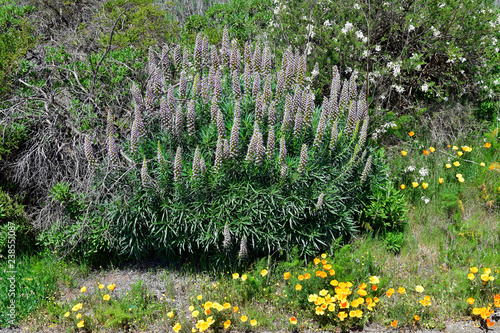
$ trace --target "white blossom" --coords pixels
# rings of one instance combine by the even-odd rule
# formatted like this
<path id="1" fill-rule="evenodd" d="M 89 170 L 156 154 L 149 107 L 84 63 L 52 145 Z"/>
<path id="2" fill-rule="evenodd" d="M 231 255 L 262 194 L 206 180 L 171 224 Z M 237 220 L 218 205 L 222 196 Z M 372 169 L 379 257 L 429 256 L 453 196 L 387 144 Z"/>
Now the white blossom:
<path id="1" fill-rule="evenodd" d="M 390 86 L 392 87 L 390 88 L 393 88 L 397 91 L 395 92 L 402 93 L 405 91 L 404 87 L 394 84 Z"/>
<path id="2" fill-rule="evenodd" d="M 439 8 L 442 8 L 446 6 L 446 4 L 445 3 L 441 3 L 440 5 L 439 3 Z"/>
<path id="3" fill-rule="evenodd" d="M 379 45 L 375 45 L 375 51 L 379 52 L 380 50 L 381 52 L 381 46 Z"/>
<path id="4" fill-rule="evenodd" d="M 330 26 L 332 25 L 330 21 L 328 20 L 327 20 L 322 24 L 325 26 L 331 27 Z"/>
<path id="5" fill-rule="evenodd" d="M 359 10 L 361 8 L 359 4 L 357 3 L 356 4 L 355 3 L 353 7 L 355 8 L 353 9 Z"/>
<path id="6" fill-rule="evenodd" d="M 353 24 L 348 21 L 347 21 L 344 27 L 341 29 L 342 33 L 347 34 L 345 33 L 349 32 L 353 30 Z"/>
<path id="7" fill-rule="evenodd" d="M 306 29 L 308 30 L 308 38 L 314 38 L 315 34 L 314 30 L 313 32 L 314 26 L 312 24 L 308 24 L 310 25 L 307 25 Z"/>
<path id="8" fill-rule="evenodd" d="M 424 92 L 427 92 L 429 87 L 427 83 L 426 83 L 421 86 L 421 90 Z"/>
<path id="9" fill-rule="evenodd" d="M 412 25 L 410 25 L 408 29 L 409 32 L 413 31 L 414 29 L 415 31 L 415 27 Z"/>

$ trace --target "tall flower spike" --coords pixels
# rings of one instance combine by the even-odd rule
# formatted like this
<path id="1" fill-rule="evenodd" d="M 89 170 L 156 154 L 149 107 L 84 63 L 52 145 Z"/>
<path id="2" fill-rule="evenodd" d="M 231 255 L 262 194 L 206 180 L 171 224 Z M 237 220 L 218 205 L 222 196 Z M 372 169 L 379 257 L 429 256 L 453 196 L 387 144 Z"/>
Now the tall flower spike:
<path id="1" fill-rule="evenodd" d="M 222 44 L 222 48 L 221 52 L 222 58 L 222 64 L 220 64 L 224 67 L 228 65 L 230 56 L 230 47 L 229 34 L 227 26 L 225 26 L 223 31 Z"/>
<path id="2" fill-rule="evenodd" d="M 318 124 L 314 141 L 313 146 L 318 148 L 321 146 L 323 139 L 326 127 L 326 122 L 327 118 L 325 110 L 323 110 L 321 114 L 319 123 Z"/>
<path id="3" fill-rule="evenodd" d="M 353 132 L 356 125 L 357 115 L 356 107 L 356 103 L 353 101 L 351 101 L 349 105 L 349 111 L 347 121 L 345 127 L 346 134 L 347 133 L 351 133 Z"/>
<path id="4" fill-rule="evenodd" d="M 146 134 L 145 127 L 143 121 L 141 109 L 143 109 L 140 107 L 135 107 L 134 110 L 134 121 L 135 121 L 138 132 L 138 137 L 144 137 Z"/>
<path id="5" fill-rule="evenodd" d="M 223 139 L 222 141 L 223 145 L 223 158 L 224 160 L 228 160 L 230 156 L 230 152 L 229 143 L 227 139 Z"/>
<path id="6" fill-rule="evenodd" d="M 295 81 L 297 85 L 302 85 L 304 81 L 305 77 L 306 67 L 306 55 L 304 54 L 298 58 L 296 72 Z"/>
<path id="7" fill-rule="evenodd" d="M 238 47 L 237 42 L 236 40 L 233 40 L 231 44 L 230 57 L 230 70 L 233 71 L 238 71 L 240 66 L 240 55 Z"/>
<path id="8" fill-rule="evenodd" d="M 340 115 L 344 114 L 347 109 L 349 105 L 349 100 L 348 91 L 349 81 L 345 80 L 342 86 L 342 89 L 339 101 L 339 107 Z"/>
<path id="9" fill-rule="evenodd" d="M 287 152 L 286 145 L 285 137 L 283 135 L 280 140 L 280 148 L 278 158 L 278 164 L 281 165 L 284 163 L 286 164 L 286 156 Z"/>
<path id="10" fill-rule="evenodd" d="M 252 95 L 254 98 L 255 99 L 259 93 L 260 91 L 260 83 L 261 85 L 260 79 L 260 75 L 259 73 L 255 73 L 254 76 L 253 84 Z"/>
<path id="11" fill-rule="evenodd" d="M 291 55 L 293 57 L 291 45 L 283 52 L 282 57 L 282 64 L 281 68 L 283 72 L 287 72 L 286 71 L 288 67 L 288 63 Z"/>
<path id="12" fill-rule="evenodd" d="M 263 95 L 259 94 L 255 99 L 255 119 L 260 125 L 263 121 L 264 117 L 264 115 Z"/>
<path id="13" fill-rule="evenodd" d="M 182 151 L 180 146 L 178 146 L 177 149 L 174 161 L 174 173 L 173 171 L 174 178 L 174 182 L 178 184 L 181 182 L 182 170 Z"/>
<path id="14" fill-rule="evenodd" d="M 223 138 L 221 139 L 225 138 L 226 135 L 225 130 L 225 124 L 222 112 L 219 108 L 218 110 L 217 115 L 217 127 L 218 137 Z"/>
<path id="15" fill-rule="evenodd" d="M 148 84 L 148 85 L 146 89 L 145 103 L 146 109 L 146 113 L 152 113 L 154 109 L 154 106 L 155 96 L 154 96 L 152 84 Z"/>
<path id="16" fill-rule="evenodd" d="M 271 72 L 271 52 L 269 46 L 265 46 L 262 59 L 262 69 L 263 75 L 268 76 Z"/>
<path id="17" fill-rule="evenodd" d="M 194 98 L 198 98 L 200 93 L 200 77 L 198 72 L 193 79 L 192 89 L 192 93 Z"/>
<path id="18" fill-rule="evenodd" d="M 284 180 L 286 178 L 287 172 L 287 168 L 288 166 L 286 160 L 282 163 L 281 162 L 280 171 L 280 175 L 282 180 Z"/>
<path id="19" fill-rule="evenodd" d="M 267 147 L 266 151 L 267 155 L 267 159 L 268 161 L 272 161 L 273 156 L 274 158 L 275 140 L 276 140 L 275 136 L 274 127 L 270 126 L 269 129 L 267 140 Z"/>
<path id="20" fill-rule="evenodd" d="M 147 164 L 146 157 L 144 157 L 143 160 L 141 171 L 141 180 L 143 187 L 147 187 L 146 188 L 150 187 L 151 183 L 151 179 L 149 175 L 148 174 Z"/>
<path id="21" fill-rule="evenodd" d="M 113 117 L 110 110 L 109 112 L 108 110 L 107 119 L 106 136 L 107 137 L 114 137 L 114 134 Z"/>
<path id="22" fill-rule="evenodd" d="M 206 166 L 204 158 L 201 155 L 200 160 L 200 170 L 203 176 L 204 174 L 205 176 L 207 169 L 206 171 Z"/>
<path id="23" fill-rule="evenodd" d="M 217 70 L 214 77 L 214 95 L 217 99 L 217 103 L 221 101 L 222 93 L 222 72 L 221 70 Z"/>
<path id="24" fill-rule="evenodd" d="M 337 99 L 336 97 L 330 97 L 330 101 L 329 99 L 330 104 L 329 106 L 330 112 L 330 116 L 329 118 L 333 121 L 337 121 L 337 120 L 339 116 L 339 108 L 338 104 Z"/>
<path id="25" fill-rule="evenodd" d="M 161 67 L 157 67 L 154 74 L 153 91 L 155 95 L 155 97 L 161 94 L 165 87 L 166 86 L 165 81 L 164 73 Z"/>
<path id="26" fill-rule="evenodd" d="M 141 92 L 137 84 L 133 83 L 131 87 L 132 100 L 134 104 L 134 106 L 136 106 L 140 107 L 143 103 Z"/>
<path id="27" fill-rule="evenodd" d="M 247 64 L 246 66 L 245 64 L 244 79 L 244 91 L 246 95 L 250 95 L 252 90 L 252 77 L 251 66 Z"/>
<path id="28" fill-rule="evenodd" d="M 331 134 L 330 142 L 329 147 L 330 150 L 333 150 L 336 144 L 338 137 L 337 121 L 335 121 L 332 127 Z"/>
<path id="29" fill-rule="evenodd" d="M 303 96 L 304 104 L 304 122 L 305 126 L 311 127 L 312 126 L 312 122 L 314 110 L 314 105 L 313 94 L 308 92 L 305 92 Z"/>
<path id="30" fill-rule="evenodd" d="M 332 80 L 330 88 L 330 100 L 334 99 L 338 104 L 338 96 L 340 92 L 341 81 L 340 80 L 340 74 L 337 66 L 336 65 L 333 67 Z"/>
<path id="31" fill-rule="evenodd" d="M 179 84 L 179 97 L 181 98 L 185 98 L 186 96 L 186 87 L 187 81 L 186 74 L 185 70 L 182 70 L 180 75 Z"/>
<path id="32" fill-rule="evenodd" d="M 200 71 L 202 67 L 202 62 L 203 62 L 202 58 L 203 52 L 203 38 L 200 32 L 197 35 L 195 44 L 194 53 L 194 64 L 196 68 L 197 71 Z"/>
<path id="33" fill-rule="evenodd" d="M 321 209 L 323 205 L 324 198 L 324 194 L 323 192 L 319 195 L 316 206 L 317 209 Z"/>
<path id="34" fill-rule="evenodd" d="M 207 36 L 204 36 L 202 42 L 202 67 L 208 67 L 210 54 L 209 53 L 209 41 Z"/>
<path id="35" fill-rule="evenodd" d="M 216 96 L 213 96 L 211 105 L 210 114 L 211 115 L 210 120 L 211 123 L 216 121 L 219 110 L 218 104 Z"/>
<path id="36" fill-rule="evenodd" d="M 240 99 L 241 97 L 241 89 L 239 79 L 239 75 L 237 70 L 234 70 L 232 73 L 232 81 L 233 95 L 236 100 Z"/>
<path id="37" fill-rule="evenodd" d="M 257 134 L 255 146 L 255 163 L 257 166 L 261 165 L 264 160 L 266 155 L 265 152 L 265 148 L 263 142 L 263 137 L 259 130 Z"/>
<path id="38" fill-rule="evenodd" d="M 368 128 L 369 118 L 367 117 L 365 118 L 364 118 L 362 126 L 360 132 L 359 145 L 361 148 L 364 144 L 366 140 L 367 136 L 367 132 Z"/>
<path id="39" fill-rule="evenodd" d="M 284 74 L 283 70 L 280 70 L 278 73 L 276 88 L 276 100 L 279 101 L 280 101 L 283 95 L 284 89 Z"/>
<path id="40" fill-rule="evenodd" d="M 223 247 L 224 249 L 228 249 L 230 247 L 231 243 L 231 233 L 228 224 L 226 223 L 224 227 L 223 233 L 224 237 L 223 242 Z"/>
<path id="41" fill-rule="evenodd" d="M 211 59 L 212 67 L 218 69 L 220 65 L 220 62 L 218 52 L 216 47 L 214 46 L 212 46 L 211 49 Z"/>
<path id="42" fill-rule="evenodd" d="M 268 109 L 268 126 L 270 127 L 274 127 L 276 123 L 276 114 L 275 101 L 271 101 L 271 103 Z"/>
<path id="43" fill-rule="evenodd" d="M 215 159 L 213 169 L 215 174 L 218 174 L 222 166 L 223 156 L 223 147 L 222 138 L 219 136 L 216 147 Z"/>
<path id="44" fill-rule="evenodd" d="M 115 141 L 114 136 L 109 135 L 107 139 L 108 152 L 108 156 L 110 163 L 114 164 L 118 164 L 118 156 L 117 147 Z"/>
<path id="45" fill-rule="evenodd" d="M 294 54 L 292 52 L 290 58 L 287 63 L 288 65 L 285 74 L 285 85 L 286 89 L 290 89 L 292 87 L 294 76 L 296 64 L 295 65 L 296 58 L 291 56 Z"/>
<path id="46" fill-rule="evenodd" d="M 180 137 L 181 137 L 184 125 L 183 117 L 183 113 L 180 104 L 177 108 L 175 116 L 175 129 L 174 133 L 180 141 Z"/>
<path id="47" fill-rule="evenodd" d="M 263 90 L 264 98 L 263 100 L 264 104 L 268 104 L 270 102 L 272 95 L 272 91 L 271 87 L 272 77 L 271 75 L 267 75 L 264 86 Z"/>
<path id="48" fill-rule="evenodd" d="M 293 99 L 292 110 L 291 115 L 295 116 L 296 113 L 299 108 L 300 110 L 302 103 L 302 91 L 300 87 L 300 86 L 297 85 L 295 89 Z"/>
<path id="49" fill-rule="evenodd" d="M 254 73 L 259 72 L 260 72 L 261 68 L 261 53 L 260 44 L 258 43 L 256 43 L 252 60 L 252 69 Z"/>
<path id="50" fill-rule="evenodd" d="M 245 162 L 249 163 L 250 162 L 253 160 L 254 160 L 256 152 L 257 133 L 259 132 L 258 123 L 256 122 L 255 121 L 253 134 L 252 136 L 248 146 L 247 153 L 245 160 Z"/>
<path id="51" fill-rule="evenodd" d="M 195 181 L 201 177 L 200 158 L 200 153 L 199 146 L 197 146 L 194 154 L 192 168 L 192 177 Z"/>
<path id="52" fill-rule="evenodd" d="M 372 165 L 372 156 L 370 155 L 367 160 L 363 171 L 361 175 L 361 182 L 364 183 L 368 177 L 370 173 Z"/>
<path id="53" fill-rule="evenodd" d="M 130 147 L 131 152 L 133 153 L 137 152 L 138 146 L 138 132 L 136 122 L 134 119 L 131 130 Z"/>
<path id="54" fill-rule="evenodd" d="M 249 65 L 250 67 L 252 63 L 252 57 L 251 44 L 248 40 L 246 43 L 245 41 L 244 56 L 244 60 L 245 66 Z M 251 68 L 250 69 L 251 71 Z"/>
<path id="55" fill-rule="evenodd" d="M 210 86 L 209 81 L 207 76 L 203 76 L 205 77 L 202 77 L 201 86 L 201 93 L 204 103 L 208 103 L 210 100 Z"/>
<path id="56" fill-rule="evenodd" d="M 194 100 L 190 100 L 189 102 L 188 100 L 187 110 L 186 121 L 187 131 L 189 136 L 193 136 L 195 133 L 195 109 Z"/>
<path id="57" fill-rule="evenodd" d="M 97 163 L 94 155 L 91 142 L 88 136 L 89 135 L 85 135 L 84 142 L 84 149 L 86 158 L 90 166 L 91 167 L 95 167 Z"/>
<path id="58" fill-rule="evenodd" d="M 164 166 L 166 162 L 163 156 L 163 153 L 160 145 L 160 141 L 158 141 L 157 146 L 157 159 L 158 163 L 160 166 Z"/>
<path id="59" fill-rule="evenodd" d="M 181 48 L 181 46 L 177 44 L 173 50 L 173 56 L 175 68 L 178 71 L 180 69 L 182 61 Z"/>
<path id="60" fill-rule="evenodd" d="M 294 132 L 293 134 L 295 139 L 297 139 L 301 136 L 302 132 L 302 127 L 303 119 L 302 112 L 300 109 L 296 112 L 295 117 Z"/>
<path id="61" fill-rule="evenodd" d="M 230 157 L 233 158 L 237 157 L 237 156 L 239 152 L 239 142 L 240 120 L 240 103 L 238 99 L 235 104 L 233 114 L 234 112 L 233 126 L 231 132 L 229 146 L 230 144 Z"/>
<path id="62" fill-rule="evenodd" d="M 326 120 L 327 122 L 329 118 L 330 119 L 331 110 L 330 108 L 330 104 L 331 104 L 328 98 L 328 97 L 325 96 L 323 100 L 322 109 L 322 113 L 324 113 L 326 118 Z"/>
<path id="63" fill-rule="evenodd" d="M 241 237 L 240 248 L 238 255 L 238 256 L 241 262 L 242 259 L 247 259 L 248 257 L 247 240 L 246 236 Z"/>
<path id="64" fill-rule="evenodd" d="M 357 90 L 356 81 L 357 77 L 354 73 L 353 75 L 351 75 L 349 83 L 349 101 L 355 101 L 357 97 Z"/>
<path id="65" fill-rule="evenodd" d="M 298 168 L 298 170 L 297 170 L 299 174 L 302 174 L 306 169 L 308 158 L 307 144 L 303 144 L 301 150 Z"/>

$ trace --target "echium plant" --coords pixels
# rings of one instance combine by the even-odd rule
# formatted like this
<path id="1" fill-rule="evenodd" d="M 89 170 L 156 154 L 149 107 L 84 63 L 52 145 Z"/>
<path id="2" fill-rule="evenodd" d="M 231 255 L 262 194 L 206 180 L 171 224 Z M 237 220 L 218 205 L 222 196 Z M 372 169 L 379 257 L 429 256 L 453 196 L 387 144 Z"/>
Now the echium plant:
<path id="1" fill-rule="evenodd" d="M 315 96 L 304 83 L 314 79 L 307 73 L 307 55 L 288 48 L 281 61 L 276 61 L 269 47 L 247 42 L 241 51 L 225 28 L 221 45 L 205 45 L 205 37 L 198 36 L 193 51 L 174 46 L 162 50 L 160 56 L 150 51 L 149 72 L 157 74 L 142 85 L 153 86 L 150 80 L 161 80 L 143 97 L 138 83 L 132 86 L 134 117 L 131 121 L 132 134 L 120 142 L 123 159 L 116 159 L 111 114 L 108 123 L 108 151 L 116 171 L 96 168 L 98 183 L 114 192 L 102 199 L 113 241 L 111 250 L 124 255 L 141 257 L 153 250 L 168 252 L 201 252 L 214 258 L 236 261 L 291 248 L 298 245 L 304 256 L 325 248 L 340 236 L 347 239 L 358 230 L 357 216 L 373 188 L 384 181 L 385 175 L 374 149 L 367 145 L 368 113 L 363 88 L 359 96 L 355 76 L 345 80 L 341 90 L 341 78 L 337 68 L 333 68 L 332 91 L 321 107 L 315 104 Z M 85 145 L 89 162 L 95 165 L 98 161 L 90 152 L 88 138 Z M 118 165 L 136 163 L 124 173 Z M 147 118 L 142 112 L 147 109 Z"/>

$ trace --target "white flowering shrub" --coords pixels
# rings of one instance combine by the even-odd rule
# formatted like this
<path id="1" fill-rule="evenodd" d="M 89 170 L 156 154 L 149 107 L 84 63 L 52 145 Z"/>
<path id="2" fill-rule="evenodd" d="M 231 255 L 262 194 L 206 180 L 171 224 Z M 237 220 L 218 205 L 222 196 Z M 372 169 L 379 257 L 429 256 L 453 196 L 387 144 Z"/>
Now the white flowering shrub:
<path id="1" fill-rule="evenodd" d="M 344 74 L 356 73 L 361 81 L 369 81 L 372 104 L 388 109 L 408 110 L 419 100 L 444 101 L 465 96 L 492 97 L 499 91 L 492 80 L 486 84 L 479 83 L 498 71 L 494 63 L 498 58 L 499 49 L 497 43 L 500 25 L 500 14 L 490 1 L 437 1 L 421 0 L 413 1 L 393 0 L 377 2 L 353 0 L 344 1 L 278 0 L 273 3 L 276 15 L 267 30 L 267 37 L 277 45 L 291 45 L 307 52 L 309 64 L 319 63 L 320 77 L 312 86 L 324 93 L 329 90 L 328 79 L 333 65 L 337 65 Z"/>

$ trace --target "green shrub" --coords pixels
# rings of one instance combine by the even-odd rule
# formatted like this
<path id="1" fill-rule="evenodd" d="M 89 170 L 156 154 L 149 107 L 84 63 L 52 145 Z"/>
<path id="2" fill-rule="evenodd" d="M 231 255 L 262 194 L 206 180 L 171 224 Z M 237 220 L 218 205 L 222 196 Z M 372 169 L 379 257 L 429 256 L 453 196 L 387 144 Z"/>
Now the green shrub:
<path id="1" fill-rule="evenodd" d="M 6 257 L 7 253 L 9 226 L 14 225 L 15 231 L 15 246 L 17 254 L 21 252 L 31 250 L 33 246 L 34 237 L 31 231 L 31 227 L 27 220 L 26 214 L 24 210 L 24 206 L 19 202 L 21 201 L 19 197 L 14 197 L 14 198 L 0 188 L 0 254 Z"/>
<path id="2" fill-rule="evenodd" d="M 131 47 L 147 49 L 150 46 L 170 42 L 177 37 L 178 31 L 178 23 L 167 19 L 167 14 L 165 10 L 161 9 L 156 5 L 154 0 L 109 0 L 104 4 L 103 9 L 106 16 L 109 20 L 109 24 L 113 25 L 117 19 L 119 20 L 113 40 L 113 45 L 123 48 Z M 106 46 L 109 42 L 109 35 L 104 35 L 101 40 L 102 44 Z M 85 24 L 80 27 L 86 29 Z M 120 15 L 124 16 L 119 19 Z"/>
<path id="3" fill-rule="evenodd" d="M 15 1 L 7 0 L 0 0 L 0 97 L 9 91 L 11 85 L 10 78 L 19 60 L 34 43 L 35 39 L 32 33 L 32 26 L 26 21 L 25 16 L 35 9 L 30 6 L 18 6 Z"/>
<path id="4" fill-rule="evenodd" d="M 113 190 L 100 201 L 100 207 L 93 213 L 102 216 L 101 206 L 105 211 L 105 220 L 109 223 L 110 249 L 124 256 L 142 257 L 153 251 L 162 253 L 189 252 L 208 256 L 221 264 L 252 256 L 272 254 L 279 250 L 289 250 L 298 245 L 302 255 L 310 255 L 328 246 L 341 236 L 348 240 L 359 229 L 356 221 L 363 206 L 370 194 L 386 177 L 382 171 L 383 157 L 376 154 L 373 148 L 365 144 L 368 123 L 363 93 L 358 96 L 354 75 L 351 79 L 349 96 L 346 83 L 338 111 L 336 105 L 338 97 L 332 97 L 332 104 L 314 108 L 313 96 L 304 84 L 313 78 L 306 78 L 304 58 L 296 54 L 297 74 L 285 76 L 284 90 L 277 88 L 274 73 L 268 65 L 256 66 L 254 74 L 249 74 L 250 63 L 247 57 L 247 79 L 253 79 L 255 84 L 242 84 L 245 79 L 233 61 L 231 66 L 239 82 L 234 84 L 226 63 L 219 69 L 210 69 L 196 49 L 194 58 L 174 57 L 168 61 L 176 67 L 168 82 L 170 68 L 150 58 L 151 79 L 143 86 L 144 98 L 137 86 L 132 86 L 135 114 L 129 141 L 121 141 L 131 168 L 123 169 L 116 149 L 112 117 L 108 116 L 108 158 L 96 170 L 95 181 Z M 87 157 L 93 166 L 97 161 L 91 150 L 91 142 L 87 137 L 85 145 Z M 264 145 L 270 136 L 270 149 L 267 154 Z M 278 149 L 281 141 L 286 142 L 286 150 Z M 334 81 L 340 90 L 340 75 Z M 260 86 L 256 80 L 261 73 L 263 78 Z M 273 73 L 266 84 L 265 73 Z M 295 66 L 290 60 L 288 72 Z M 354 108 L 357 99 L 359 116 Z M 231 47 L 235 55 L 237 43 Z M 242 98 L 235 98 L 241 89 Z M 271 50 L 265 49 L 266 58 Z M 177 52 L 173 46 L 171 55 Z M 213 82 L 212 87 L 204 82 Z"/>

